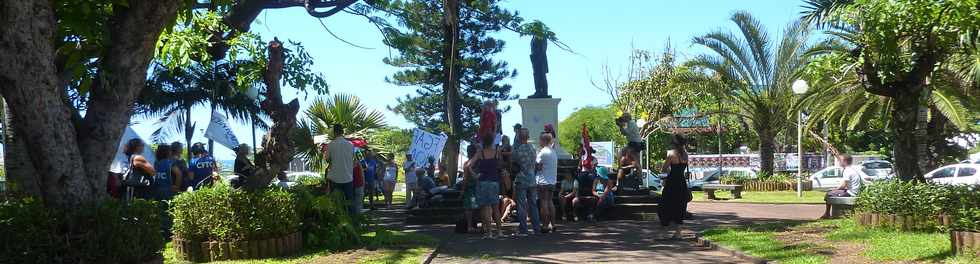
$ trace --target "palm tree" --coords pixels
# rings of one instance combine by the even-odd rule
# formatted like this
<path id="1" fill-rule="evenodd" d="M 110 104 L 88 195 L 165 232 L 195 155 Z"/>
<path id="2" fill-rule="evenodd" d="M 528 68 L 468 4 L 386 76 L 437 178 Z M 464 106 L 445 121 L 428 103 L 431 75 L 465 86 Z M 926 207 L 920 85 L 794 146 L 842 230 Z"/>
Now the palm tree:
<path id="1" fill-rule="evenodd" d="M 361 138 L 366 137 L 371 130 L 385 128 L 384 114 L 380 111 L 369 109 L 358 97 L 348 94 L 335 94 L 332 98 L 326 99 L 319 98 L 305 111 L 306 119 L 299 122 L 297 132 L 294 136 L 298 156 L 306 161 L 308 166 L 314 170 L 323 170 L 327 164 L 317 144 L 315 144 L 313 138 L 320 135 L 331 135 L 332 125 L 339 124 L 343 126 L 347 137 L 354 137 Z"/>
<path id="2" fill-rule="evenodd" d="M 186 144 L 190 145 L 196 125 L 192 123 L 190 119 L 192 109 L 197 106 L 210 106 L 212 111 L 220 110 L 227 114 L 230 118 L 255 124 L 261 128 L 268 128 L 267 124 L 262 120 L 263 114 L 257 99 L 246 94 L 247 88 L 238 87 L 233 67 L 230 63 L 223 63 L 212 66 L 200 63 L 194 63 L 188 66 L 171 69 L 160 65 L 155 65 L 137 102 L 136 113 L 145 117 L 159 117 L 156 122 L 159 126 L 151 135 L 151 139 L 156 142 L 162 142 L 174 134 L 183 134 Z"/>
<path id="3" fill-rule="evenodd" d="M 789 24 L 783 33 L 780 41 L 775 48 L 761 22 L 745 11 L 737 11 L 729 18 L 739 29 L 738 34 L 719 30 L 694 38 L 694 43 L 709 49 L 712 54 L 702 54 L 687 62 L 689 66 L 705 71 L 715 77 L 702 80 L 715 83 L 712 87 L 725 87 L 728 95 L 739 109 L 737 114 L 747 119 L 760 140 L 761 170 L 766 173 L 772 173 L 774 166 L 775 139 L 779 133 L 791 124 L 794 99 L 790 87 L 793 82 L 799 78 L 808 61 L 805 53 L 809 48 L 810 28 L 798 21 Z"/>

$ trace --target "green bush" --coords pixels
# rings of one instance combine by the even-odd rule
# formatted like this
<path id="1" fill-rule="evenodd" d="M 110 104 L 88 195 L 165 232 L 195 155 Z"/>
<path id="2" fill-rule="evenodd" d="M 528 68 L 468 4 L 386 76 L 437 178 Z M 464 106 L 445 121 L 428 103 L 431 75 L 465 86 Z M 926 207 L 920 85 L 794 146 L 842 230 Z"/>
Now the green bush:
<path id="1" fill-rule="evenodd" d="M 31 198 L 18 198 L 0 202 L 0 241 L 4 245 L 0 250 L 0 258 L 6 263 L 137 263 L 159 255 L 164 246 L 158 202 L 137 200 L 128 205 L 116 200 L 104 200 L 97 204 L 80 206 L 72 210 L 52 209 Z"/>
<path id="2" fill-rule="evenodd" d="M 868 185 L 858 198 L 856 210 L 862 212 L 912 216 L 931 217 L 944 214 L 953 217 L 953 230 L 980 231 L 980 191 L 975 186 L 961 185 L 949 185 L 928 183 L 906 182 L 895 180 L 891 180 Z"/>
<path id="3" fill-rule="evenodd" d="M 300 221 L 297 211 L 296 199 L 290 192 L 277 188 L 271 188 L 257 192 L 248 192 L 232 188 L 225 185 L 217 185 L 212 188 L 206 188 L 193 192 L 184 193 L 175 197 L 171 203 L 170 211 L 174 218 L 173 233 L 181 238 L 199 241 L 229 241 L 263 239 L 282 236 L 295 232 L 299 229 Z"/>
<path id="4" fill-rule="evenodd" d="M 929 183 L 924 183 L 909 181 L 889 180 L 867 185 L 858 198 L 856 209 L 860 212 L 930 217 L 950 212 L 954 191 L 958 187 Z"/>
<path id="5" fill-rule="evenodd" d="M 297 201 L 297 208 L 302 218 L 302 229 L 304 234 L 305 246 L 313 248 L 334 250 L 350 248 L 360 243 L 357 223 L 362 221 L 354 221 L 347 211 L 345 202 L 341 193 L 337 192 L 330 194 L 325 194 L 321 185 L 304 185 L 296 186 L 292 191 Z"/>

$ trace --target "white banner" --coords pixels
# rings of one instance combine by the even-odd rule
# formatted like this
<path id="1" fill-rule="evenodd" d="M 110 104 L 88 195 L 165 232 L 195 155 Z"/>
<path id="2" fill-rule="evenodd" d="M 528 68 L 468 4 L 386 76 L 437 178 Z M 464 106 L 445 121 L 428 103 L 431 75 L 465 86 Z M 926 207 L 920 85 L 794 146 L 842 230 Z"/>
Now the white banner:
<path id="1" fill-rule="evenodd" d="M 144 145 L 144 151 L 140 154 L 151 164 L 155 164 L 155 157 L 152 149 L 147 141 L 141 137 L 129 126 L 127 126 L 118 146 L 116 154 L 113 161 L 110 166 L 110 172 L 117 173 L 121 173 L 123 170 L 123 164 L 127 163 L 128 158 L 124 152 L 124 149 L 129 140 L 136 138 L 143 140 Z"/>
<path id="2" fill-rule="evenodd" d="M 597 152 L 593 155 L 596 159 L 599 166 L 612 167 L 615 162 L 615 155 L 614 142 L 590 142 L 590 146 Z"/>
<path id="3" fill-rule="evenodd" d="M 230 149 L 233 149 L 239 146 L 239 142 L 237 138 L 234 134 L 224 115 L 214 112 L 211 117 L 210 123 L 205 132 L 205 137 L 214 141 Z"/>
<path id="4" fill-rule="evenodd" d="M 442 152 L 448 137 L 444 134 L 436 135 L 420 129 L 416 128 L 413 131 L 413 138 L 409 152 L 418 166 L 424 166 L 428 165 L 428 158 L 431 157 L 437 162 L 440 160 Z"/>

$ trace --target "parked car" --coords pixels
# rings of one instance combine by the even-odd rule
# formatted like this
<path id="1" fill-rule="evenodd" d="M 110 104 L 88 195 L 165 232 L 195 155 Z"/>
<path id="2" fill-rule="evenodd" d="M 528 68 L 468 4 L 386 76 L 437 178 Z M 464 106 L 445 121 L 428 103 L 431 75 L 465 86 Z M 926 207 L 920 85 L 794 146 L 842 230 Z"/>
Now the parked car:
<path id="1" fill-rule="evenodd" d="M 815 190 L 828 190 L 840 187 L 843 182 L 843 167 L 837 166 L 832 166 L 820 170 L 812 174 L 811 177 L 812 188 Z M 875 178 L 867 174 L 862 170 L 858 172 L 865 181 L 869 181 Z"/>
<path id="2" fill-rule="evenodd" d="M 942 167 L 925 174 L 925 178 L 930 181 L 937 183 L 948 184 L 963 184 L 980 185 L 980 164 L 955 164 Z"/>
<path id="3" fill-rule="evenodd" d="M 643 183 L 643 187 L 651 189 L 657 191 L 661 190 L 662 184 L 662 177 L 666 177 L 666 174 L 654 174 L 647 170 L 643 170 L 643 175 L 644 179 Z"/>
<path id="4" fill-rule="evenodd" d="M 980 159 L 969 159 L 959 162 L 962 164 L 980 164 Z"/>
<path id="5" fill-rule="evenodd" d="M 705 184 L 715 184 L 719 183 L 722 177 L 732 177 L 748 179 L 754 179 L 758 178 L 758 172 L 755 168 L 739 167 L 724 167 L 720 173 L 718 169 L 704 171 L 704 178 L 688 180 L 688 187 L 692 190 L 701 190 Z"/>
<path id="6" fill-rule="evenodd" d="M 865 180 L 879 180 L 888 179 L 893 177 L 893 166 L 890 162 L 882 160 L 871 160 L 869 161 L 865 161 L 860 164 L 862 168 L 862 172 L 868 176 Z"/>

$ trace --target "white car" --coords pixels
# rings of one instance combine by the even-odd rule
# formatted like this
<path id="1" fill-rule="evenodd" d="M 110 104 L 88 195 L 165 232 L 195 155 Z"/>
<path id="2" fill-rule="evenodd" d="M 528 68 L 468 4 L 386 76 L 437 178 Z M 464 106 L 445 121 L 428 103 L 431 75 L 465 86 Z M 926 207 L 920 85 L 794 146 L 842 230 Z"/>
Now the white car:
<path id="1" fill-rule="evenodd" d="M 955 165 L 950 165 L 939 168 L 930 172 L 925 175 L 926 179 L 932 182 L 946 184 L 963 184 L 980 185 L 980 164 L 953 164 Z"/>
<path id="2" fill-rule="evenodd" d="M 885 179 L 892 178 L 893 174 L 893 168 L 892 163 L 882 160 L 874 160 L 870 161 L 861 162 L 862 172 L 868 176 L 870 176 L 865 180 L 880 180 Z"/>
<path id="3" fill-rule="evenodd" d="M 811 175 L 812 188 L 815 190 L 827 190 L 837 188 L 841 186 L 843 182 L 843 168 L 839 166 L 831 166 L 818 171 Z M 858 171 L 862 178 L 866 181 L 874 179 L 862 171 Z"/>

